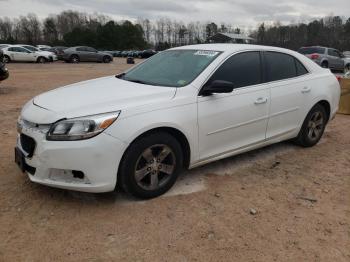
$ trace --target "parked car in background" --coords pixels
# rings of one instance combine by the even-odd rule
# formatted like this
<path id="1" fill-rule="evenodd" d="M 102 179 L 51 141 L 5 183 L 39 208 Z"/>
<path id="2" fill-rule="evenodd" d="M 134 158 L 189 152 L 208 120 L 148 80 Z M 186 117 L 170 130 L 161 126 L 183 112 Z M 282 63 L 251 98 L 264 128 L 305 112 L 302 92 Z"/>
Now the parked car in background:
<path id="1" fill-rule="evenodd" d="M 54 52 L 48 51 L 48 48 L 44 47 L 42 47 L 40 48 L 29 45 L 20 45 L 23 47 L 33 52 L 41 52 L 41 54 L 44 54 L 46 59 L 51 62 L 55 61 L 59 60 L 58 59 Z"/>
<path id="2" fill-rule="evenodd" d="M 303 54 L 324 68 L 328 68 L 333 70 L 337 70 L 344 71 L 344 64 L 343 55 L 337 50 L 333 48 L 324 47 L 318 46 L 314 46 L 310 47 L 303 47 L 298 50 L 299 53 Z"/>
<path id="3" fill-rule="evenodd" d="M 113 56 L 116 57 L 120 57 L 121 55 L 121 51 L 115 50 Z"/>
<path id="4" fill-rule="evenodd" d="M 14 62 L 34 62 L 43 63 L 54 60 L 53 59 L 53 55 L 43 51 L 32 51 L 27 48 L 26 48 L 21 45 L 12 45 L 2 49 L 2 50 L 4 54 L 4 61 L 5 63 Z"/>
<path id="5" fill-rule="evenodd" d="M 153 50 L 149 49 L 147 50 L 145 50 L 140 53 L 140 57 L 143 58 L 148 58 L 156 54 L 157 54 L 157 52 Z"/>
<path id="6" fill-rule="evenodd" d="M 56 57 L 57 55 L 58 60 L 63 60 L 64 49 L 65 50 L 69 47 L 61 46 L 54 46 L 56 47 L 52 47 L 48 50 L 50 51 L 54 53 L 55 53 Z"/>
<path id="7" fill-rule="evenodd" d="M 136 197 L 147 198 L 159 196 L 170 189 L 183 169 L 192 168 L 227 157 L 282 141 L 292 139 L 301 146 L 308 147 L 316 145 L 321 138 L 327 124 L 337 113 L 340 94 L 340 87 L 337 78 L 328 70 L 323 69 L 306 57 L 294 51 L 273 47 L 238 44 L 206 44 L 180 47 L 164 51 L 146 60 L 124 73 L 74 84 L 36 96 L 23 107 L 17 125 L 18 135 L 15 159 L 22 171 L 26 172 L 31 181 L 53 187 L 89 192 L 102 192 L 113 191 L 117 185 Z"/>
<path id="8" fill-rule="evenodd" d="M 344 58 L 343 56 L 343 59 L 345 63 L 345 70 L 343 71 L 350 72 L 350 51 L 344 51 L 343 54 Z"/>
<path id="9" fill-rule="evenodd" d="M 84 62 L 100 62 L 109 63 L 113 61 L 113 57 L 111 54 L 104 52 L 97 51 L 97 50 L 91 47 L 83 46 L 76 46 L 78 47 L 74 47 L 68 48 L 64 50 L 63 59 L 67 62 L 75 63 Z"/>
<path id="10" fill-rule="evenodd" d="M 3 52 L 0 48 L 0 81 L 6 80 L 9 76 L 9 73 L 7 68 L 6 67 L 5 63 L 3 62 L 4 58 Z"/>

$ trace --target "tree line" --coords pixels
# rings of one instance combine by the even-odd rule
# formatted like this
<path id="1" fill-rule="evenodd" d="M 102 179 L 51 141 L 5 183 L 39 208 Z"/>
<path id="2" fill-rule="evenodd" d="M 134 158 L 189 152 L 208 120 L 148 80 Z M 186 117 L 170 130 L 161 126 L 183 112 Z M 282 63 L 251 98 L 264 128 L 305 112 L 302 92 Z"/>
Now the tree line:
<path id="1" fill-rule="evenodd" d="M 318 45 L 328 46 L 344 50 L 350 50 L 350 18 L 346 20 L 338 16 L 333 16 L 315 20 L 308 23 L 302 23 L 287 25 L 283 25 L 277 22 L 273 24 L 262 23 L 254 30 L 245 30 L 231 24 L 225 23 L 217 24 L 213 22 L 193 22 L 185 23 L 167 18 L 160 18 L 153 21 L 146 19 L 138 19 L 135 23 L 127 20 L 115 21 L 107 16 L 99 14 L 89 14 L 73 11 L 64 11 L 58 14 L 49 16 L 41 21 L 34 13 L 12 19 L 8 18 L 0 18 L 0 43 L 12 43 L 62 45 L 68 46 L 87 45 L 100 49 L 119 50 L 154 48 L 158 50 L 163 50 L 171 47 L 183 45 L 206 43 L 210 37 L 220 32 L 225 33 L 240 33 L 248 35 L 254 38 L 258 44 L 278 46 L 296 50 L 301 46 Z"/>
<path id="2" fill-rule="evenodd" d="M 295 50 L 303 46 L 310 46 L 317 45 L 336 48 L 342 51 L 350 51 L 350 18 L 344 19 L 338 16 L 332 16 L 305 23 L 301 23 L 293 25 L 282 25 L 278 22 L 271 26 L 267 26 L 263 22 L 256 31 L 252 33 L 252 37 L 257 38 L 257 43 L 267 45 L 282 47 Z"/>

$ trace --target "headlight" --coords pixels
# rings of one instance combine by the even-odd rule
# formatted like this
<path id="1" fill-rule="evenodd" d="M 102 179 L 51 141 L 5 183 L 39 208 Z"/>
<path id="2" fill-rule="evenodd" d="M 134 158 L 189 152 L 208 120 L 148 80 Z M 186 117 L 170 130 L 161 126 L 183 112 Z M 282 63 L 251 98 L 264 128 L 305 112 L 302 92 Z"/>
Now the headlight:
<path id="1" fill-rule="evenodd" d="M 47 134 L 47 140 L 54 141 L 67 141 L 88 139 L 97 135 L 104 131 L 107 127 L 108 128 L 118 117 L 121 111 L 109 113 L 76 118 L 72 119 L 62 120 L 53 124 Z"/>

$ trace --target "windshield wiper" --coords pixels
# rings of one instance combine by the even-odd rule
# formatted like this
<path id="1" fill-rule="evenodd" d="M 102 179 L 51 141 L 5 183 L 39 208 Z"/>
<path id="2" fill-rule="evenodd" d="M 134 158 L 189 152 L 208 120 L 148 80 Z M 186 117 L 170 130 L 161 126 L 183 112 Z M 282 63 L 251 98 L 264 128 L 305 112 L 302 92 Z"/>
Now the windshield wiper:
<path id="1" fill-rule="evenodd" d="M 123 79 L 123 77 L 124 77 L 126 73 L 122 73 L 115 76 L 115 77 L 119 79 Z"/>
<path id="2" fill-rule="evenodd" d="M 120 74 L 119 74 L 115 76 L 116 78 L 131 82 L 142 84 L 148 85 L 159 86 L 159 85 L 154 83 L 148 82 L 142 80 L 134 79 L 125 78 L 123 77 L 127 74 L 126 73 L 122 73 Z"/>
<path id="3" fill-rule="evenodd" d="M 136 83 L 143 84 L 151 84 L 144 81 L 135 79 L 134 79 L 124 79 L 124 80 Z"/>

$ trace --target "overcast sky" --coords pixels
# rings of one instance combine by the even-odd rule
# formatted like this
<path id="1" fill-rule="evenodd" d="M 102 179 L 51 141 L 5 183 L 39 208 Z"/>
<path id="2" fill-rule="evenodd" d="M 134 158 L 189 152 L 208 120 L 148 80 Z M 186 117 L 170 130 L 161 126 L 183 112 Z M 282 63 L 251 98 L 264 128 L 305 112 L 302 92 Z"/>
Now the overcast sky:
<path id="1" fill-rule="evenodd" d="M 135 20 L 138 18 L 147 18 L 152 20 L 162 17 L 167 17 L 185 22 L 194 21 L 212 21 L 218 23 L 224 22 L 239 26 L 255 26 L 263 21 L 278 21 L 282 23 L 294 23 L 308 21 L 314 18 L 322 17 L 330 15 L 338 15 L 346 17 L 350 17 L 350 4 L 349 0 L 281 0 L 277 1 L 273 0 L 265 0 L 261 1 L 255 0 L 171 0 L 0 0 L 0 17 L 17 17 L 31 12 L 43 18 L 50 14 L 55 14 L 67 9 L 90 13 L 98 12 L 108 15 L 115 19 L 126 19 Z"/>

